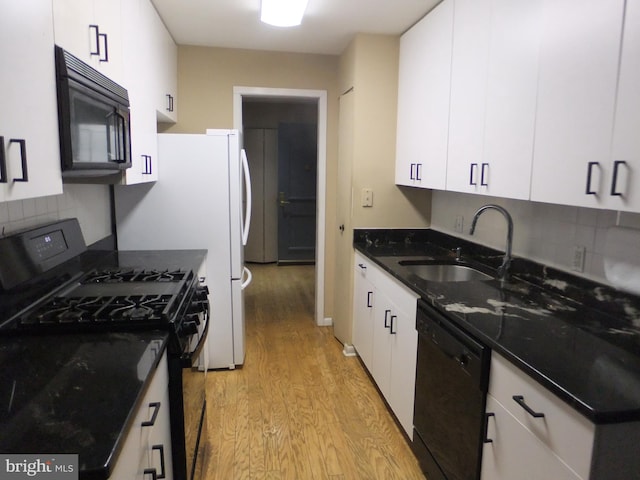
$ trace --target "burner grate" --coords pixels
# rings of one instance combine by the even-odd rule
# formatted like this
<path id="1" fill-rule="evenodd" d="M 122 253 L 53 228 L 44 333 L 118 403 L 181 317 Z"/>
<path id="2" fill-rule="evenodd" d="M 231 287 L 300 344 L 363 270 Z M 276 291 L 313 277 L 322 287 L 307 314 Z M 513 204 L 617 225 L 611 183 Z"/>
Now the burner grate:
<path id="1" fill-rule="evenodd" d="M 115 283 L 142 282 L 178 282 L 183 280 L 186 276 L 187 272 L 180 270 L 150 270 L 128 269 L 120 269 L 116 270 L 102 270 L 91 272 L 82 280 L 81 284 L 85 285 L 90 284 Z"/>

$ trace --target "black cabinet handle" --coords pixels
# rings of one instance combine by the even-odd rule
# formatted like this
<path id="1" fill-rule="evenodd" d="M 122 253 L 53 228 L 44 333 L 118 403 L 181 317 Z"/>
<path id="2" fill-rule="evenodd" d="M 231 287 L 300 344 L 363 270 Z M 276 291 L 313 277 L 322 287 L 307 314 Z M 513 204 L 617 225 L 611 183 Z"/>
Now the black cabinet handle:
<path id="1" fill-rule="evenodd" d="M 390 320 L 390 334 L 396 334 L 397 332 L 394 328 L 396 322 L 393 320 L 397 319 L 397 316 L 395 315 L 391 315 Z"/>
<path id="2" fill-rule="evenodd" d="M 152 451 L 154 450 L 158 450 L 160 454 L 160 467 L 161 471 L 159 475 L 156 476 L 157 479 L 164 479 L 166 476 L 165 467 L 164 446 L 160 444 L 161 445 L 153 445 L 152 447 Z"/>
<path id="3" fill-rule="evenodd" d="M 495 413 L 485 413 L 484 426 L 483 443 L 493 443 L 493 440 L 488 438 L 488 426 L 489 418 L 491 417 L 495 417 Z"/>
<path id="4" fill-rule="evenodd" d="M 167 100 L 167 106 L 166 110 L 170 112 L 173 112 L 174 110 L 174 98 L 172 95 L 168 94 L 166 94 Z"/>
<path id="5" fill-rule="evenodd" d="M 144 175 L 148 175 L 152 174 L 152 157 L 149 155 L 141 155 L 141 156 L 144 160 L 144 167 L 142 173 Z"/>
<path id="6" fill-rule="evenodd" d="M 618 173 L 618 172 L 620 165 L 626 165 L 626 161 L 622 160 L 617 160 L 619 161 L 614 161 L 614 165 L 612 182 L 611 187 L 611 195 L 614 196 L 622 196 L 622 192 L 617 191 Z"/>
<path id="7" fill-rule="evenodd" d="M 422 163 L 418 163 L 417 165 L 416 163 L 416 179 L 417 181 L 421 181 L 422 179 L 421 175 Z"/>
<path id="8" fill-rule="evenodd" d="M 478 185 L 477 184 L 477 183 L 474 179 L 474 174 L 477 168 L 478 164 L 476 163 L 471 163 L 470 166 L 470 174 L 469 185 L 474 186 Z"/>
<path id="9" fill-rule="evenodd" d="M 385 310 L 384 323 L 384 327 L 386 328 L 390 328 L 390 326 L 388 322 L 389 313 L 390 315 L 391 311 L 389 310 Z"/>
<path id="10" fill-rule="evenodd" d="M 367 268 L 365 264 L 359 263 L 358 265 L 361 269 L 366 270 Z"/>
<path id="11" fill-rule="evenodd" d="M 99 61 L 102 62 L 107 62 L 109 61 L 108 50 L 108 38 L 107 34 L 101 33 L 98 34 L 98 39 L 102 38 L 103 39 L 104 49 L 104 55 L 100 55 Z M 98 46 L 98 52 L 100 52 L 100 48 Z"/>
<path id="12" fill-rule="evenodd" d="M 598 163 L 600 162 L 589 162 L 588 165 L 587 177 L 586 192 L 584 192 L 588 195 L 596 195 L 597 193 L 596 191 L 592 190 L 591 186 L 592 180 L 592 175 L 593 167 L 600 164 Z"/>
<path id="13" fill-rule="evenodd" d="M 161 406 L 161 402 L 151 402 L 153 403 L 149 403 L 149 407 L 154 408 L 153 414 L 151 419 L 147 421 L 142 422 L 141 425 L 143 427 L 152 426 L 154 425 L 157 418 L 157 416 Z"/>
<path id="14" fill-rule="evenodd" d="M 14 182 L 28 182 L 27 158 L 26 153 L 26 140 L 22 139 L 10 139 L 8 143 L 17 143 L 20 145 L 21 153 L 21 157 L 22 177 L 13 179 Z"/>
<path id="15" fill-rule="evenodd" d="M 95 37 L 96 47 L 95 51 L 90 51 L 90 55 L 96 55 L 100 56 L 100 42 L 99 38 L 100 38 L 99 30 L 99 26 L 97 25 L 89 25 L 89 30 L 94 30 L 95 33 Z"/>
<path id="16" fill-rule="evenodd" d="M 410 168 L 410 179 L 412 180 L 416 180 L 415 176 L 414 175 L 414 168 L 416 165 L 415 163 L 411 163 Z"/>
<path id="17" fill-rule="evenodd" d="M 7 183 L 7 175 L 6 160 L 6 156 L 4 140 L 4 136 L 0 136 L 0 183 Z"/>
<path id="18" fill-rule="evenodd" d="M 482 163 L 481 170 L 481 180 L 480 185 L 483 186 L 488 186 L 488 184 L 486 180 L 485 179 L 485 172 L 488 172 L 489 164 L 490 163 Z"/>
<path id="19" fill-rule="evenodd" d="M 152 477 L 152 480 L 157 480 L 158 478 L 157 473 L 155 468 L 144 469 L 143 474 L 144 476 L 149 475 L 153 476 Z"/>
<path id="20" fill-rule="evenodd" d="M 373 292 L 372 291 L 368 291 L 367 294 L 367 306 L 368 308 L 372 308 L 372 304 L 371 301 Z"/>
<path id="21" fill-rule="evenodd" d="M 533 417 L 537 418 L 541 418 L 545 416 L 544 413 L 538 412 L 536 412 L 529 407 L 525 402 L 523 396 L 519 395 L 515 395 L 511 398 L 517 403 L 528 413 Z"/>

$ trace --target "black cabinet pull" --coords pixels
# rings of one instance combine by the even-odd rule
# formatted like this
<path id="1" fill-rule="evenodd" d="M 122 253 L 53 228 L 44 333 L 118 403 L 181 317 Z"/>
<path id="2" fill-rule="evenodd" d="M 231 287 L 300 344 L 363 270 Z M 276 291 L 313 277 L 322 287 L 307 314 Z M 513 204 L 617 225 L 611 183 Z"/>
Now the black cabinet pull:
<path id="1" fill-rule="evenodd" d="M 511 398 L 517 403 L 528 413 L 532 416 L 536 418 L 541 418 L 545 416 L 544 413 L 538 412 L 536 412 L 529 407 L 525 402 L 523 396 L 519 395 L 515 395 Z"/>
<path id="2" fill-rule="evenodd" d="M 483 186 L 488 186 L 488 182 L 485 179 L 485 172 L 488 172 L 489 164 L 490 163 L 482 163 L 481 170 L 481 180 L 480 185 Z"/>
<path id="3" fill-rule="evenodd" d="M 0 183 L 7 183 L 7 175 L 6 160 L 6 156 L 4 140 L 4 136 L 0 136 Z"/>
<path id="4" fill-rule="evenodd" d="M 358 265 L 361 269 L 366 270 L 367 268 L 365 264 L 359 263 Z"/>
<path id="5" fill-rule="evenodd" d="M 495 413 L 485 413 L 484 430 L 483 439 L 483 443 L 493 443 L 493 440 L 488 438 L 488 426 L 489 418 L 491 417 L 495 417 Z"/>
<path id="6" fill-rule="evenodd" d="M 476 163 L 471 163 L 470 166 L 470 174 L 469 185 L 474 186 L 478 185 L 477 184 L 477 183 L 474 179 L 474 174 L 477 168 L 478 164 Z"/>
<path id="7" fill-rule="evenodd" d="M 95 51 L 90 50 L 90 55 L 96 55 L 100 56 L 100 41 L 99 26 L 97 25 L 89 25 L 89 30 L 94 30 L 96 47 Z"/>
<path id="8" fill-rule="evenodd" d="M 372 291 L 368 291 L 367 294 L 367 306 L 368 308 L 372 308 L 372 304 L 371 301 L 373 292 Z"/>
<path id="9" fill-rule="evenodd" d="M 422 179 L 421 175 L 422 163 L 418 163 L 417 165 L 416 163 L 416 179 L 417 181 L 421 181 Z"/>
<path id="10" fill-rule="evenodd" d="M 165 467 L 164 446 L 160 444 L 161 445 L 153 445 L 152 447 L 152 451 L 154 450 L 158 450 L 160 454 L 160 466 L 161 472 L 157 475 L 156 479 L 164 479 L 166 476 Z"/>
<path id="11" fill-rule="evenodd" d="M 618 173 L 618 172 L 620 165 L 626 165 L 626 161 L 622 160 L 617 160 L 619 161 L 614 161 L 614 165 L 612 182 L 611 187 L 611 195 L 614 196 L 622 196 L 622 192 L 617 191 Z"/>
<path id="12" fill-rule="evenodd" d="M 391 312 L 391 310 L 385 310 L 384 323 L 384 327 L 386 328 L 390 328 L 390 326 L 388 322 L 388 317 Z"/>
<path id="13" fill-rule="evenodd" d="M 593 167 L 600 164 L 598 163 L 600 162 L 589 162 L 588 164 L 587 179 L 586 188 L 586 192 L 584 192 L 588 195 L 596 195 L 597 193 L 596 191 L 592 190 L 591 186 L 592 180 L 592 175 Z"/>
<path id="14" fill-rule="evenodd" d="M 149 475 L 153 476 L 152 477 L 152 480 L 157 480 L 158 478 L 157 473 L 155 468 L 151 468 L 147 469 L 144 469 L 143 474 L 144 476 Z"/>
<path id="15" fill-rule="evenodd" d="M 161 402 L 151 402 L 153 403 L 149 403 L 149 407 L 154 408 L 153 414 L 151 419 L 147 421 L 142 422 L 141 425 L 143 427 L 152 426 L 154 425 L 157 418 L 157 416 L 161 406 Z"/>
<path id="16" fill-rule="evenodd" d="M 21 153 L 21 159 L 22 177 L 13 179 L 14 182 L 28 182 L 27 158 L 26 153 L 26 140 L 22 139 L 10 139 L 8 143 L 17 143 L 20 145 Z"/>
<path id="17" fill-rule="evenodd" d="M 410 168 L 410 179 L 412 180 L 416 180 L 415 176 L 414 175 L 414 168 L 416 165 L 415 163 L 411 163 Z"/>
<path id="18" fill-rule="evenodd" d="M 100 55 L 99 61 L 102 62 L 107 62 L 109 61 L 108 48 L 108 38 L 107 34 L 103 33 L 99 33 L 98 36 L 99 40 L 101 38 L 103 39 L 104 49 L 104 55 Z M 98 46 L 98 52 L 100 52 L 100 48 Z"/>
<path id="19" fill-rule="evenodd" d="M 144 175 L 148 175 L 152 174 L 152 157 L 149 155 L 141 155 L 141 156 L 144 160 L 144 167 L 142 171 L 143 176 Z"/>
<path id="20" fill-rule="evenodd" d="M 167 106 L 166 110 L 170 112 L 173 112 L 174 110 L 174 98 L 172 95 L 168 94 L 166 94 L 167 100 Z"/>
<path id="21" fill-rule="evenodd" d="M 397 317 L 396 315 L 391 315 L 390 320 L 390 334 L 396 334 L 397 332 L 394 328 L 396 322 L 393 320 L 398 318 Z"/>

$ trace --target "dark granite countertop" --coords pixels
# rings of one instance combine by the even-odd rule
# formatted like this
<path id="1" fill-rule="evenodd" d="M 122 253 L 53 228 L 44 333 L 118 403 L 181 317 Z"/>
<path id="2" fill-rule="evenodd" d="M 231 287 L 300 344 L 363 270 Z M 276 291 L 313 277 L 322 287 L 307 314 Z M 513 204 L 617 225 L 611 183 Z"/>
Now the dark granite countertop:
<path id="1" fill-rule="evenodd" d="M 136 411 L 165 348 L 168 334 L 162 331 L 149 332 L 54 335 L 41 336 L 0 337 L 0 449 L 2 453 L 70 453 L 79 454 L 80 479 L 106 479 L 117 458 Z"/>
<path id="2" fill-rule="evenodd" d="M 158 330 L 139 332 L 53 335 L 0 335 L 0 453 L 78 453 L 81 479 L 106 479 L 117 458 L 130 424 L 167 343 L 168 332 Z M 121 268 L 198 270 L 207 255 L 205 250 L 129 251 L 90 250 L 50 271 L 34 282 L 0 293 L 0 325 L 52 289 L 65 286 L 80 274 L 95 269 L 112 269 Z"/>
<path id="3" fill-rule="evenodd" d="M 426 230 L 355 230 L 354 247 L 402 282 L 484 344 L 503 355 L 525 372 L 595 423 L 613 423 L 640 420 L 640 298 L 598 283 L 522 259 L 514 259 L 511 278 L 507 281 L 429 282 L 420 278 L 398 263 L 404 257 L 428 257 L 441 260 L 455 261 L 457 247 L 462 247 L 462 259 L 493 275 L 502 258 L 502 253 L 437 231 Z"/>

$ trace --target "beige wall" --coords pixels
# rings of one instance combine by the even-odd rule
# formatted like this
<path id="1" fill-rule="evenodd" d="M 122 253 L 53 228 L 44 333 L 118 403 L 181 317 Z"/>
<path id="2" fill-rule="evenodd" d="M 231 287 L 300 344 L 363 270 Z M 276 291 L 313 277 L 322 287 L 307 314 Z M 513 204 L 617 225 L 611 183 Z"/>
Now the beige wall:
<path id="1" fill-rule="evenodd" d="M 340 143 L 339 154 L 340 176 L 338 196 L 341 200 L 336 213 L 339 223 L 345 225 L 344 233 L 336 232 L 336 274 L 334 282 L 334 333 L 342 343 L 351 343 L 353 256 L 352 241 L 354 228 L 369 227 L 401 228 L 406 227 L 424 227 L 429 225 L 431 205 L 430 191 L 417 189 L 402 189 L 394 185 L 399 46 L 399 36 L 358 34 L 341 56 L 339 84 L 342 93 L 339 131 Z M 361 188 L 371 188 L 373 192 L 373 207 L 361 207 Z M 342 138 L 346 135 L 350 137 L 347 149 Z"/>
<path id="2" fill-rule="evenodd" d="M 319 90 L 327 91 L 327 166 L 325 245 L 325 316 L 332 317 L 333 307 L 333 286 L 335 255 L 335 203 L 337 160 L 338 73 L 339 56 L 299 54 L 190 46 L 178 46 L 178 94 L 177 98 L 178 122 L 174 125 L 160 125 L 161 131 L 171 133 L 203 133 L 208 128 L 233 128 L 233 86 Z"/>

